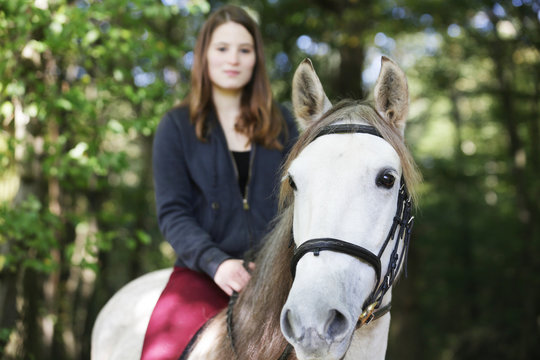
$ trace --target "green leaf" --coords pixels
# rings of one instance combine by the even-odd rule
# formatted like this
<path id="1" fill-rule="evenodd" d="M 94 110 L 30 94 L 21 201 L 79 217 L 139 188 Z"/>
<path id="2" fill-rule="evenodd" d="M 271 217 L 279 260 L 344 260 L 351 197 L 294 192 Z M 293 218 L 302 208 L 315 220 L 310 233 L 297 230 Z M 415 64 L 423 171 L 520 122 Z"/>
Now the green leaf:
<path id="1" fill-rule="evenodd" d="M 61 98 L 57 100 L 56 99 L 55 106 L 59 108 L 67 111 L 71 111 L 73 108 L 73 107 L 72 103 L 68 100 L 64 98 Z"/>
<path id="2" fill-rule="evenodd" d="M 137 230 L 136 233 L 137 237 L 141 243 L 145 245 L 149 245 L 151 242 L 151 237 L 146 232 L 141 230 Z"/>
<path id="3" fill-rule="evenodd" d="M 99 30 L 93 29 L 89 31 L 88 31 L 84 37 L 83 41 L 83 45 L 86 46 L 87 46 L 95 42 L 100 36 Z"/>

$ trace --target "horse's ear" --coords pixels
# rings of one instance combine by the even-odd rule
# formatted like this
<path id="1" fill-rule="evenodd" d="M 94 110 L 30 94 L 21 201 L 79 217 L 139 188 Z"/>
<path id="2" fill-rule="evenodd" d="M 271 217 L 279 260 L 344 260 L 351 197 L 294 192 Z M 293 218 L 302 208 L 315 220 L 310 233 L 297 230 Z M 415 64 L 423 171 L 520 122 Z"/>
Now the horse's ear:
<path id="1" fill-rule="evenodd" d="M 294 112 L 300 129 L 303 130 L 313 123 L 320 119 L 323 114 L 332 106 L 325 93 L 321 83 L 309 59 L 305 59 L 299 66 L 296 71 L 293 78 L 292 95 L 292 100 Z"/>
<path id="2" fill-rule="evenodd" d="M 375 103 L 377 110 L 383 118 L 392 124 L 403 136 L 408 114 L 409 95 L 407 81 L 405 74 L 393 61 L 388 58 L 383 56 L 381 60 L 381 68 L 374 90 Z"/>

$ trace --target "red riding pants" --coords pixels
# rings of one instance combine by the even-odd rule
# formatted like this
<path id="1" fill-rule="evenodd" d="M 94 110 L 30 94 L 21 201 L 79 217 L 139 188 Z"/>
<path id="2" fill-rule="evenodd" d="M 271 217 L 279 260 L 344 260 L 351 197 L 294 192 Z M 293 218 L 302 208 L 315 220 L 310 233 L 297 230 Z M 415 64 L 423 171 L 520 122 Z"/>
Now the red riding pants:
<path id="1" fill-rule="evenodd" d="M 191 339 L 206 322 L 227 306 L 229 298 L 207 275 L 184 268 L 175 267 L 154 309 L 149 322 L 143 345 L 141 360 L 177 360 L 185 349 Z"/>

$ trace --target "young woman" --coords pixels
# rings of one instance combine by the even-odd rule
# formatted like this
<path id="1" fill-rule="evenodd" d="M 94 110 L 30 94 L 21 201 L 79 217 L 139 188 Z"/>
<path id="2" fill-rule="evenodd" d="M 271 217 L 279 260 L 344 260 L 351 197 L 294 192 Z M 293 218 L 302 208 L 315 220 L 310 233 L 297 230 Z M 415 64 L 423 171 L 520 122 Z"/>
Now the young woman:
<path id="1" fill-rule="evenodd" d="M 246 252 L 258 246 L 277 210 L 276 197 L 279 169 L 283 159 L 298 134 L 289 112 L 274 103 L 266 71 L 261 36 L 257 25 L 247 13 L 238 7 L 225 6 L 213 13 L 205 23 L 197 39 L 190 94 L 183 105 L 168 112 L 161 121 L 155 135 L 153 153 L 154 180 L 159 226 L 164 236 L 174 249 L 178 257 L 172 274 L 154 310 L 148 326 L 143 347 L 142 359 L 178 359 L 192 337 L 205 322 L 226 306 L 231 292 L 242 290 L 251 277 L 242 260 Z M 253 268 L 254 264 L 248 262 L 247 268 Z"/>

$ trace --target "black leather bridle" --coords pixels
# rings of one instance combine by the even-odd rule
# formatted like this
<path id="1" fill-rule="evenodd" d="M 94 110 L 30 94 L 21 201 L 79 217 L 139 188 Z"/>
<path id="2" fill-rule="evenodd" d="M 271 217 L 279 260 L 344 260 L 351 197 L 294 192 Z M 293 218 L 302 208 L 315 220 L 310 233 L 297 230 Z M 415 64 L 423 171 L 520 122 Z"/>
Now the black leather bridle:
<path id="1" fill-rule="evenodd" d="M 357 323 L 358 328 L 386 314 L 390 309 L 390 304 L 381 307 L 383 298 L 399 274 L 402 264 L 406 264 L 411 232 L 414 221 L 412 214 L 412 205 L 403 176 L 400 181 L 400 186 L 397 203 L 397 210 L 385 241 L 377 255 L 363 247 L 334 238 L 320 238 L 308 240 L 295 249 L 291 264 L 291 272 L 294 280 L 298 261 L 308 253 L 313 253 L 317 257 L 321 251 L 330 251 L 342 253 L 355 257 L 362 261 L 367 262 L 375 270 L 376 278 L 375 286 L 363 305 L 362 312 Z M 361 133 L 382 137 L 378 131 L 372 126 L 357 124 L 340 124 L 324 127 L 313 139 L 330 134 L 344 134 Z M 390 242 L 395 240 L 387 270 L 382 280 L 381 258 Z M 404 245 L 400 254 L 399 245 L 402 240 Z"/>
<path id="2" fill-rule="evenodd" d="M 375 271 L 376 277 L 375 287 L 364 303 L 356 328 L 360 327 L 384 315 L 390 311 L 390 303 L 382 307 L 382 299 L 397 277 L 403 264 L 405 264 L 405 272 L 410 236 L 414 221 L 412 214 L 412 205 L 403 176 L 401 178 L 396 213 L 391 227 L 383 245 L 377 255 L 360 246 L 334 238 L 322 238 L 309 240 L 296 247 L 291 262 L 291 272 L 294 280 L 298 261 L 305 255 L 310 252 L 317 256 L 323 251 L 332 251 L 346 254 L 357 258 L 370 264 Z M 341 124 L 326 126 L 319 131 L 312 141 L 321 136 L 332 134 L 346 134 L 361 133 L 382 137 L 374 127 L 360 124 Z M 227 331 L 235 357 L 238 359 L 236 352 L 233 334 L 232 311 L 238 296 L 236 292 L 231 297 L 227 311 Z M 381 275 L 382 271 L 381 258 L 389 243 L 395 240 L 387 270 L 381 282 Z M 286 360 L 292 350 L 292 345 L 288 344 L 278 360 Z M 404 241 L 401 254 L 399 252 L 400 241 Z M 294 239 L 291 234 L 291 247 L 294 243 Z"/>

